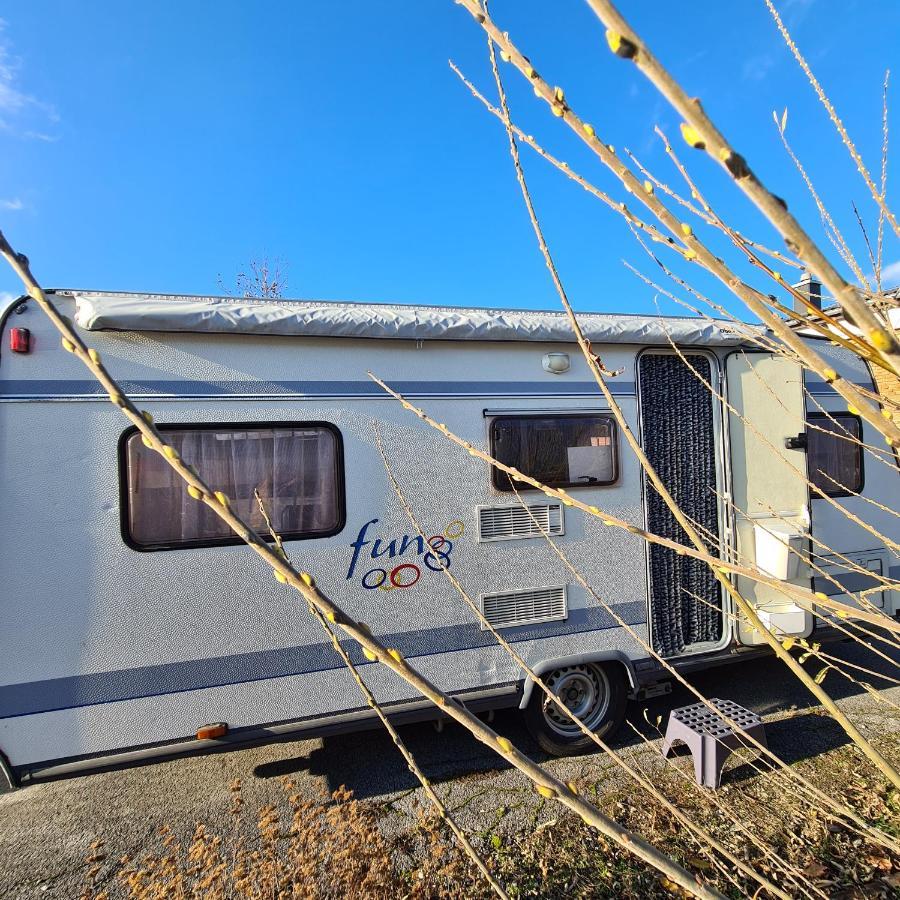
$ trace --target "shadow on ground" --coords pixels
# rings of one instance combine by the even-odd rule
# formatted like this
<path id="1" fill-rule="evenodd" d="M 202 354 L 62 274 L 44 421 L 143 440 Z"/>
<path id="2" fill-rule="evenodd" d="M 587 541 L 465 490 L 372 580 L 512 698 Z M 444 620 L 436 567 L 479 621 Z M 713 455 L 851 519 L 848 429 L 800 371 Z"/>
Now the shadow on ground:
<path id="1" fill-rule="evenodd" d="M 780 718 L 766 724 L 769 747 L 788 764 L 815 757 L 849 742 L 844 732 L 829 716 L 807 711 L 817 706 L 815 699 L 775 658 L 768 657 L 711 668 L 688 676 L 690 682 L 705 696 L 730 699 L 766 717 L 776 715 Z M 258 765 L 253 774 L 263 779 L 305 773 L 323 778 L 330 791 L 346 785 L 359 798 L 370 798 L 414 789 L 419 783 L 406 767 L 389 737 L 382 730 L 330 737 L 309 754 Z M 438 783 L 510 768 L 508 764 L 454 723 L 446 723 L 440 732 L 430 723 L 400 727 L 400 735 L 430 779 Z M 651 723 L 659 719 L 662 730 L 672 709 L 695 702 L 697 698 L 682 685 L 675 684 L 671 693 L 657 699 L 629 705 L 628 722 L 611 742 L 614 748 L 635 747 L 660 736 Z M 539 763 L 547 760 L 526 731 L 517 710 L 498 711 L 491 726 Z M 834 655 L 886 675 L 898 673 L 894 666 L 852 643 L 840 643 L 828 649 Z M 845 699 L 863 692 L 862 687 L 836 675 L 827 686 L 833 699 Z M 746 763 L 727 770 L 727 781 L 739 781 L 753 776 L 755 767 Z M 866 676 L 875 687 L 882 686 L 877 677 Z"/>

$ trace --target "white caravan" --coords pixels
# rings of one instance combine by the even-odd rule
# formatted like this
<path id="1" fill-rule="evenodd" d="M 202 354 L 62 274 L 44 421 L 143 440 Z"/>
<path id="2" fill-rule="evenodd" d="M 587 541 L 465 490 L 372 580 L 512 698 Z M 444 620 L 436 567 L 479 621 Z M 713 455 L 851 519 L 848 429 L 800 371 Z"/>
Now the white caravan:
<path id="1" fill-rule="evenodd" d="M 606 735 L 621 723 L 627 698 L 661 685 L 667 673 L 605 606 L 677 667 L 703 667 L 762 651 L 760 636 L 740 623 L 707 568 L 530 490 L 525 512 L 504 475 L 462 451 L 386 395 L 366 375 L 370 369 L 465 439 L 548 484 L 650 531 L 681 539 L 671 515 L 646 484 L 560 313 L 251 300 L 54 291 L 52 299 L 190 462 L 262 530 L 253 490 L 260 490 L 293 560 L 314 574 L 325 593 L 431 679 L 475 710 L 519 706 L 542 747 L 558 754 L 584 749 L 583 736 L 542 698 L 457 594 L 440 568 L 446 562 L 488 618 L 592 729 Z M 4 774 L 14 784 L 169 756 L 369 727 L 373 716 L 298 594 L 275 581 L 265 563 L 235 539 L 140 440 L 30 300 L 15 300 L 0 314 L 0 507 L 4 523 L 0 565 L 0 749 Z M 870 426 L 851 413 L 828 385 L 784 359 L 761 351 L 726 321 L 589 314 L 580 319 L 613 378 L 612 391 L 656 469 L 717 551 L 754 560 L 777 576 L 853 603 L 853 593 L 877 583 L 866 572 L 898 579 L 897 560 L 872 533 L 851 523 L 831 501 L 809 496 L 805 472 L 843 507 L 896 541 L 900 490 L 896 461 Z M 380 702 L 401 721 L 436 714 L 404 681 L 346 644 Z M 822 624 L 773 590 L 742 581 L 740 587 L 778 634 L 809 635 Z M 396 499 L 373 439 L 377 420 L 393 470 L 430 538 L 423 542 Z M 825 340 L 815 346 L 842 375 L 873 390 L 866 364 Z M 549 532 L 601 599 L 582 589 L 547 543 L 534 520 Z M 868 598 L 893 616 L 900 606 L 898 592 L 884 590 Z M 826 578 L 797 561 L 810 547 Z M 739 418 L 706 389 L 698 375 L 727 397 Z M 856 437 L 877 449 L 864 458 Z"/>

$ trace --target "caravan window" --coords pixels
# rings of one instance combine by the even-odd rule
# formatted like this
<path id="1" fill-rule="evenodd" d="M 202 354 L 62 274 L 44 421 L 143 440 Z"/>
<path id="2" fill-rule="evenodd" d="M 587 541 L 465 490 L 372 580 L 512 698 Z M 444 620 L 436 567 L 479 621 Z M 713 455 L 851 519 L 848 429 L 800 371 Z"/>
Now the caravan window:
<path id="1" fill-rule="evenodd" d="M 811 413 L 808 417 L 811 425 L 817 426 L 807 430 L 808 469 L 810 482 L 831 497 L 840 497 L 861 492 L 863 487 L 863 454 L 860 442 L 862 437 L 862 422 L 858 416 L 848 413 Z"/>
<path id="2" fill-rule="evenodd" d="M 265 423 L 261 424 L 222 425 L 158 426 L 182 457 L 198 471 L 213 489 L 227 494 L 235 511 L 261 535 L 269 533 L 253 491 L 258 491 L 275 530 L 285 539 L 317 538 L 335 534 L 343 528 L 345 517 L 341 433 L 328 423 Z M 182 481 L 157 452 L 145 447 L 136 428 L 124 433 L 120 447 L 122 530 L 128 544 L 138 550 L 154 550 L 241 543 L 240 539 L 202 502 L 189 497 Z"/>
<path id="3" fill-rule="evenodd" d="M 616 426 L 614 419 L 606 415 L 524 415 L 496 417 L 491 423 L 491 451 L 497 460 L 517 469 L 550 487 L 584 487 L 613 484 L 617 477 Z M 493 485 L 502 492 L 513 490 L 508 474 L 495 468 L 493 472 Z M 529 485 L 519 484 L 520 489 L 528 489 Z"/>

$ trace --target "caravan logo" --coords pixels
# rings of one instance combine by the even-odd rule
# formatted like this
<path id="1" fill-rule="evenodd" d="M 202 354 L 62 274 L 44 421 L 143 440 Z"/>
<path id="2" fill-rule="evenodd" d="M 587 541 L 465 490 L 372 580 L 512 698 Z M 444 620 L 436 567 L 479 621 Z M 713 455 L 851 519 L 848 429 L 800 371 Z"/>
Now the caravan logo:
<path id="1" fill-rule="evenodd" d="M 362 526 L 355 541 L 351 543 L 353 552 L 346 579 L 353 580 L 358 568 L 363 568 L 372 560 L 385 560 L 366 571 L 361 578 L 361 585 L 368 590 L 380 589 L 386 591 L 412 587 L 420 580 L 423 566 L 430 571 L 439 572 L 445 567 L 450 568 L 454 541 L 464 534 L 464 523 L 459 520 L 451 521 L 441 534 L 433 535 L 426 540 L 420 535 L 404 535 L 387 541 L 381 538 L 370 540 L 367 536 L 368 529 L 379 522 L 376 517 Z M 405 555 L 414 557 L 415 561 L 402 561 L 394 564 L 394 560 Z M 363 548 L 368 548 L 369 559 L 360 560 L 364 555 Z"/>

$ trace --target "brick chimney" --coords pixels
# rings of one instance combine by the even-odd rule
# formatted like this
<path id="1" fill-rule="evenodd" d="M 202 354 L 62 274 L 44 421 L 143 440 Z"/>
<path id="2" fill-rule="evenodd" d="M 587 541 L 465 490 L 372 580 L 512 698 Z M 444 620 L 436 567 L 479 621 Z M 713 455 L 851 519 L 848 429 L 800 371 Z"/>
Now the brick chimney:
<path id="1" fill-rule="evenodd" d="M 805 296 L 810 303 L 821 311 L 822 305 L 822 285 L 808 271 L 804 271 L 799 282 L 793 285 L 794 289 Z M 809 315 L 808 311 L 795 297 L 794 302 L 794 310 L 804 315 Z"/>

